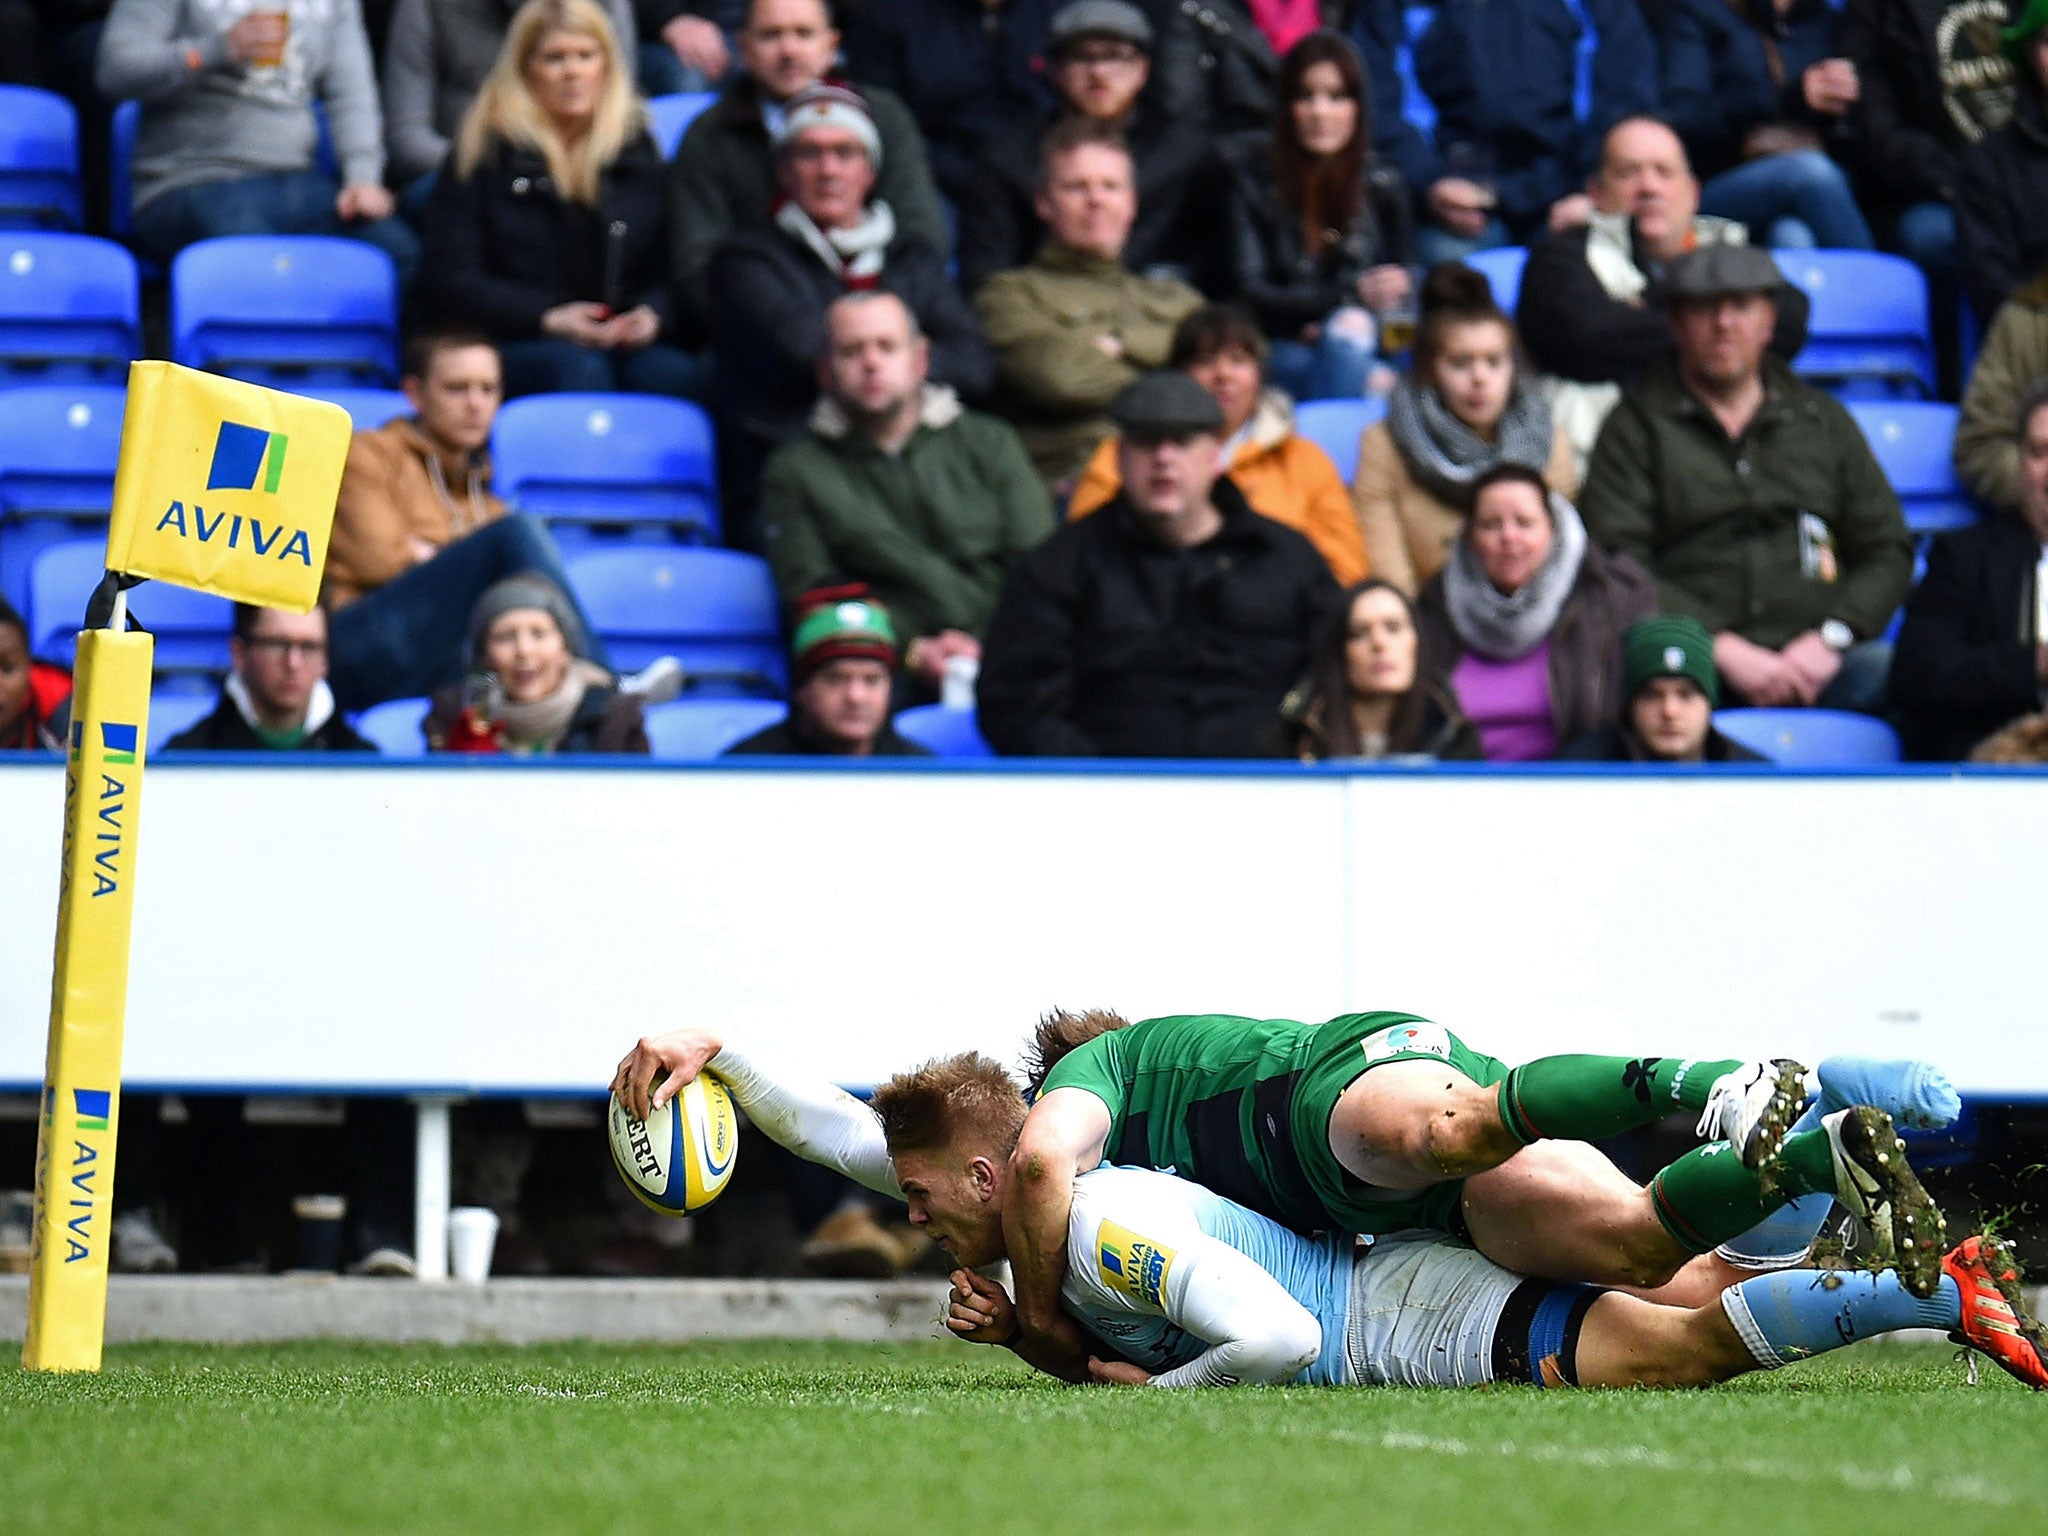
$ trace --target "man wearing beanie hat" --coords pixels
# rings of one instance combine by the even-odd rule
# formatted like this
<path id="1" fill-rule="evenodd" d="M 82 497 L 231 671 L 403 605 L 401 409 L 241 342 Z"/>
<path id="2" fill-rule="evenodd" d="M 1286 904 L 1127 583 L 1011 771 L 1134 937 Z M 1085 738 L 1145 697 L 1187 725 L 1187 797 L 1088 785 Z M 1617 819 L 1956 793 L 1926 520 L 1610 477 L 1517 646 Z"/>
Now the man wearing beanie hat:
<path id="1" fill-rule="evenodd" d="M 1579 739 L 1557 755 L 1559 760 L 1682 763 L 1764 761 L 1761 755 L 1721 734 L 1712 727 L 1712 712 L 1720 697 L 1720 682 L 1713 658 L 1713 639 L 1696 619 L 1680 615 L 1658 615 L 1638 621 L 1624 633 L 1621 645 L 1625 708 L 1623 722 Z"/>
<path id="2" fill-rule="evenodd" d="M 961 287 L 971 296 L 992 273 L 1029 262 L 1046 233 L 1035 207 L 1044 135 L 1066 117 L 1083 117 L 1112 124 L 1123 133 L 1135 166 L 1138 211 L 1123 256 L 1138 273 L 1168 266 L 1197 277 L 1207 265 L 1220 211 L 1218 166 L 1210 136 L 1193 121 L 1169 114 L 1145 94 L 1154 56 L 1153 27 L 1133 0 L 1070 0 L 1053 17 L 1046 72 L 1060 98 L 1052 110 L 1016 122 L 986 144 L 976 162 L 971 193 L 960 205 L 958 256 Z"/>
<path id="3" fill-rule="evenodd" d="M 1229 478 L 1219 473 L 1224 418 L 1214 396 L 1182 371 L 1150 372 L 1118 394 L 1110 407 L 1119 438 L 1119 495 L 1089 517 L 1065 525 L 1012 568 L 986 633 L 978 691 L 979 724 L 991 745 L 1008 756 L 1235 757 L 1266 755 L 1286 693 L 1310 663 L 1312 637 L 1339 590 L 1322 557 L 1303 535 L 1254 511 Z"/>
<path id="4" fill-rule="evenodd" d="M 929 341 L 931 378 L 975 399 L 986 393 L 994 378 L 994 361 L 978 324 L 947 276 L 943 252 L 900 233 L 890 204 L 874 197 L 881 138 L 862 98 L 845 88 L 820 84 L 791 97 L 775 139 L 782 198 L 769 225 L 737 231 L 721 246 L 712 264 L 712 290 L 719 296 L 712 324 L 726 460 L 722 487 L 744 533 L 767 452 L 799 432 L 817 396 L 816 363 L 826 344 L 826 312 L 833 300 L 850 291 L 892 292 L 911 310 Z"/>
<path id="5" fill-rule="evenodd" d="M 1672 264 L 1665 295 L 1674 350 L 1629 388 L 1601 429 L 1578 501 L 1589 533 L 1605 549 L 1632 557 L 1655 577 L 1663 610 L 1697 617 L 1714 637 L 1714 663 L 1733 699 L 1749 705 L 1883 711 L 1891 647 L 1881 638 L 1911 584 L 1912 544 L 1898 500 L 1860 427 L 1838 400 L 1800 379 L 1769 349 L 1784 279 L 1769 252 L 1744 245 L 1712 244 L 1691 251 Z"/>
<path id="6" fill-rule="evenodd" d="M 921 137 L 906 105 L 892 92 L 839 77 L 832 71 L 840 42 L 825 0 L 751 0 L 739 38 L 739 65 L 715 101 L 690 126 L 676 152 L 669 174 L 669 231 L 681 320 L 693 336 L 708 337 L 715 308 L 708 281 L 716 250 L 734 230 L 768 223 L 778 195 L 774 140 L 792 97 L 820 82 L 857 92 L 872 120 L 879 147 L 876 198 L 889 204 L 900 233 L 940 251 L 949 238 Z"/>
<path id="7" fill-rule="evenodd" d="M 789 712 L 784 720 L 736 743 L 725 755 L 908 756 L 930 755 L 927 749 L 900 736 L 889 717 L 895 670 L 900 655 L 897 632 L 888 610 L 859 584 L 814 589 L 800 601 L 791 643 L 792 687 Z"/>
<path id="8" fill-rule="evenodd" d="M 2048 0 L 2007 0 L 2017 20 L 2000 35 L 2003 55 L 2012 64 L 2015 92 L 2010 120 L 1999 130 L 1978 142 L 1964 155 L 1954 195 L 1960 263 L 1964 287 L 1980 324 L 1988 326 L 1998 306 L 2019 286 L 2048 268 Z"/>

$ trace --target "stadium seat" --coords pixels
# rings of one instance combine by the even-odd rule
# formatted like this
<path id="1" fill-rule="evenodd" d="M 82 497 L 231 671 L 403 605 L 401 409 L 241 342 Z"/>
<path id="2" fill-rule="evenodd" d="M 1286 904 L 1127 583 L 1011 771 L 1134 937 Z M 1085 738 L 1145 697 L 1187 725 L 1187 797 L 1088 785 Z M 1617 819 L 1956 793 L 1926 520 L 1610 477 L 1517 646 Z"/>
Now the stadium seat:
<path id="1" fill-rule="evenodd" d="M 218 702 L 218 694 L 210 690 L 202 692 L 153 693 L 150 701 L 147 731 L 148 751 L 152 754 L 159 752 L 169 740 L 212 713 Z"/>
<path id="2" fill-rule="evenodd" d="M 656 705 L 645 711 L 645 722 L 655 759 L 670 761 L 703 761 L 717 758 L 731 745 L 785 718 L 786 706 L 776 701 L 752 699 L 690 699 Z"/>
<path id="3" fill-rule="evenodd" d="M 421 697 L 387 701 L 365 710 L 353 720 L 356 731 L 372 743 L 385 757 L 406 759 L 423 757 L 428 753 L 423 726 L 432 704 L 429 699 Z"/>
<path id="4" fill-rule="evenodd" d="M 67 233 L 20 232 L 0 234 L 0 384 L 73 381 L 125 382 L 127 365 L 141 353 L 139 278 L 134 260 L 120 245 L 94 237 Z"/>
<path id="5" fill-rule="evenodd" d="M 779 598 L 766 560 L 730 549 L 644 548 L 599 549 L 572 556 L 568 565 L 571 584 L 618 670 L 635 671 L 662 655 L 676 655 L 690 675 L 686 685 L 692 693 L 781 694 L 787 682 L 787 654 L 781 636 Z"/>
<path id="6" fill-rule="evenodd" d="M 895 718 L 895 726 L 902 736 L 927 748 L 941 758 L 991 758 L 996 755 L 979 731 L 975 711 L 935 704 L 902 710 Z"/>
<path id="7" fill-rule="evenodd" d="M 1942 533 L 1970 526 L 1978 520 L 1978 508 L 1955 473 L 1952 450 L 1960 409 L 1945 403 L 1853 401 L 1847 406 L 1865 434 L 1882 469 L 1900 499 L 1907 525 L 1917 535 Z"/>
<path id="8" fill-rule="evenodd" d="M 1433 102 L 1421 89 L 1415 75 L 1414 50 L 1435 19 L 1435 7 L 1429 3 L 1408 6 L 1404 11 L 1404 41 L 1396 51 L 1395 64 L 1402 88 L 1402 116 L 1427 140 L 1433 140 L 1436 121 L 1436 112 Z"/>
<path id="9" fill-rule="evenodd" d="M 498 415 L 493 437 L 494 489 L 521 510 L 548 520 L 566 549 L 586 547 L 608 535 L 684 543 L 717 543 L 720 531 L 712 426 L 704 410 L 688 402 L 651 395 L 566 392 L 525 397 L 508 403 Z"/>
<path id="10" fill-rule="evenodd" d="M 1529 256 L 1525 247 L 1510 246 L 1476 252 L 1465 259 L 1467 265 L 1488 278 L 1495 302 L 1502 310 L 1511 315 L 1516 311 L 1523 272 Z"/>
<path id="11" fill-rule="evenodd" d="M 233 627 L 233 604 L 226 598 L 167 583 L 149 582 L 130 590 L 128 608 L 136 624 L 154 635 L 154 669 L 159 676 L 182 678 L 193 685 L 227 670 L 229 663 L 228 641 Z M 42 551 L 31 568 L 27 618 L 35 654 L 68 663 L 88 600 L 104 574 L 105 539 L 74 540 Z"/>
<path id="12" fill-rule="evenodd" d="M 401 391 L 391 389 L 314 386 L 294 390 L 296 394 L 340 405 L 349 412 L 355 431 L 375 430 L 396 417 L 413 415 L 413 407 Z"/>
<path id="13" fill-rule="evenodd" d="M 0 392 L 0 595 L 25 612 L 29 570 L 36 555 L 54 544 L 105 533 L 125 407 L 125 390 L 111 385 L 30 385 Z"/>
<path id="14" fill-rule="evenodd" d="M 1807 344 L 1793 361 L 1795 372 L 1842 395 L 1932 399 L 1937 386 L 1927 284 L 1920 270 L 1903 257 L 1875 252 L 1834 250 L 1780 250 L 1774 253 L 1788 280 L 1808 294 L 1811 310 Z"/>
<path id="15" fill-rule="evenodd" d="M 1898 734 L 1884 721 L 1861 714 L 1822 709 L 1733 708 L 1716 712 L 1712 722 L 1723 734 L 1784 767 L 1830 768 L 1896 764 L 1902 759 Z"/>
<path id="16" fill-rule="evenodd" d="M 81 188 L 78 165 L 78 124 L 75 108 L 61 96 L 29 86 L 0 86 L 0 229 L 78 228 L 83 225 Z"/>
<path id="17" fill-rule="evenodd" d="M 664 160 L 672 160 L 684 135 L 693 121 L 718 99 L 716 90 L 665 94 L 649 98 L 646 103 L 650 119 L 649 130 Z"/>
<path id="18" fill-rule="evenodd" d="M 1379 399 L 1319 400 L 1296 405 L 1295 428 L 1297 433 L 1322 447 L 1334 462 L 1347 486 L 1355 479 L 1359 455 L 1360 436 L 1369 427 L 1383 418 L 1386 409 L 1385 402 Z"/>
<path id="19" fill-rule="evenodd" d="M 170 270 L 171 357 L 181 364 L 287 390 L 331 384 L 390 386 L 399 378 L 397 272 L 388 254 L 363 241 L 325 236 L 235 236 L 198 242 L 179 253 Z"/>

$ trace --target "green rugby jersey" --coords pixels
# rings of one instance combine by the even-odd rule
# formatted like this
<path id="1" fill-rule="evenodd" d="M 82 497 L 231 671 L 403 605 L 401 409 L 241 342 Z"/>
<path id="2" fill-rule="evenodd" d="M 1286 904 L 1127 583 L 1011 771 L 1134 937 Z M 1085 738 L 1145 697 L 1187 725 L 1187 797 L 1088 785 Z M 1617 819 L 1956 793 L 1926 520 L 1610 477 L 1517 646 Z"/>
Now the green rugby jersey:
<path id="1" fill-rule="evenodd" d="M 1314 1060 L 1320 1030 L 1338 1030 L 1352 1039 L 1416 1018 L 1411 1014 L 1387 1012 L 1343 1016 L 1324 1024 L 1223 1015 L 1169 1016 L 1145 1020 L 1098 1037 L 1068 1053 L 1047 1075 L 1042 1091 L 1079 1087 L 1099 1097 L 1112 1114 L 1104 1161 L 1111 1164 L 1169 1171 L 1301 1232 L 1315 1232 L 1333 1224 L 1303 1168 L 1291 1119 L 1297 1085 Z M 1301 1149 L 1328 1160 L 1326 1148 Z"/>

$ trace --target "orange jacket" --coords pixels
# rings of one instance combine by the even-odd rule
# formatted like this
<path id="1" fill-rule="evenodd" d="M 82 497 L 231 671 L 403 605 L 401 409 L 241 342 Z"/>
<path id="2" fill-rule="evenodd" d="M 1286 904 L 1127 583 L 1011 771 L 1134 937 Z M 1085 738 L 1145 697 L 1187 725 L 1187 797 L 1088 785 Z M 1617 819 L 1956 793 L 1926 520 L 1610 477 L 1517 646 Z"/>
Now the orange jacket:
<path id="1" fill-rule="evenodd" d="M 1361 531 L 1347 490 L 1332 459 L 1318 446 L 1294 432 L 1292 408 L 1283 392 L 1267 390 L 1254 411 L 1250 438 L 1237 448 L 1227 472 L 1254 510 L 1302 533 L 1322 555 L 1340 585 L 1347 587 L 1364 578 L 1368 569 Z M 1082 518 L 1113 499 L 1122 487 L 1116 460 L 1118 438 L 1112 437 L 1099 445 L 1071 496 L 1068 519 Z"/>
<path id="2" fill-rule="evenodd" d="M 356 433 L 352 439 L 339 492 L 323 586 L 323 605 L 337 609 L 398 577 L 420 561 L 414 540 L 439 549 L 503 515 L 506 505 L 488 490 L 490 471 L 488 458 L 444 451 L 429 441 L 409 418 L 398 418 L 377 429 Z"/>

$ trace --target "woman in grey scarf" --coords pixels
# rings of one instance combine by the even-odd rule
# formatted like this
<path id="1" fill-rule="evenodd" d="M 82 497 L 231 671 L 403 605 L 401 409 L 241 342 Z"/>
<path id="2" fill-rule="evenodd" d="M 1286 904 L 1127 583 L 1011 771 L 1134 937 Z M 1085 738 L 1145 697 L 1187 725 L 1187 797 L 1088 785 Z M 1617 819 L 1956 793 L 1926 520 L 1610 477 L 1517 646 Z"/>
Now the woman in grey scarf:
<path id="1" fill-rule="evenodd" d="M 1628 625 L 1657 611 L 1655 583 L 1632 558 L 1605 553 L 1588 539 L 1576 509 L 1527 464 L 1502 463 L 1480 475 L 1473 489 L 1473 512 L 1445 567 L 1423 592 L 1417 606 L 1427 668 L 1477 728 L 1488 761 L 1526 761 L 1550 758 L 1561 744 L 1615 723 L 1622 706 L 1620 640 Z"/>
<path id="2" fill-rule="evenodd" d="M 1462 264 L 1448 262 L 1432 270 L 1424 285 L 1412 370 L 1390 397 L 1387 417 L 1363 433 L 1353 495 L 1371 571 L 1412 595 L 1441 569 L 1463 526 L 1473 487 L 1481 475 L 1501 463 L 1517 463 L 1542 473 L 1552 489 L 1568 496 L 1576 490 L 1577 472 L 1569 441 L 1554 425 L 1546 402 L 1522 380 L 1518 337 L 1511 320 L 1494 302 L 1487 278 Z"/>

